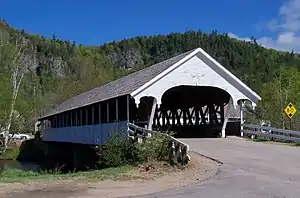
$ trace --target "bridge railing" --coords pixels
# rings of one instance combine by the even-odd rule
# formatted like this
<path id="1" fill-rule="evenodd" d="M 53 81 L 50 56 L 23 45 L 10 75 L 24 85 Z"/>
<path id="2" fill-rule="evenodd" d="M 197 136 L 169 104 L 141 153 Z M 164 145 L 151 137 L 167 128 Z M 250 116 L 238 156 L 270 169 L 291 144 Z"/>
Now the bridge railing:
<path id="1" fill-rule="evenodd" d="M 247 124 L 243 124 L 243 131 L 244 135 L 253 135 L 257 137 L 261 137 L 272 140 L 287 142 L 293 142 L 300 143 L 300 131 L 296 131 L 290 130 L 280 129 L 272 127 L 257 125 Z"/>
<path id="2" fill-rule="evenodd" d="M 137 141 L 141 143 L 141 142 L 146 141 L 146 139 L 151 137 L 155 135 L 159 135 L 166 136 L 170 139 L 170 141 L 168 145 L 169 159 L 171 163 L 176 163 L 187 164 L 190 160 L 190 156 L 188 155 L 189 149 L 189 145 L 181 141 L 166 133 L 159 132 L 157 131 L 151 130 L 137 126 L 131 123 L 128 123 L 128 131 L 131 136 Z"/>

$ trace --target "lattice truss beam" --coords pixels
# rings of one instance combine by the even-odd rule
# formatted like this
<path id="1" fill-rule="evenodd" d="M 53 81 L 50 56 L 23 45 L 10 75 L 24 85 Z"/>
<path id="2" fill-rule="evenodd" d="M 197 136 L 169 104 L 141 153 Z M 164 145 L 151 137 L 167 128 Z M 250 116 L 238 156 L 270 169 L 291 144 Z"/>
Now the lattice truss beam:
<path id="1" fill-rule="evenodd" d="M 199 107 L 194 107 L 182 109 L 165 109 L 162 107 L 156 107 L 153 124 L 156 127 L 161 127 L 165 128 L 177 126 L 196 126 L 210 124 L 218 125 L 222 125 L 224 121 L 224 105 L 221 105 L 212 104 L 208 105 L 204 105 Z"/>

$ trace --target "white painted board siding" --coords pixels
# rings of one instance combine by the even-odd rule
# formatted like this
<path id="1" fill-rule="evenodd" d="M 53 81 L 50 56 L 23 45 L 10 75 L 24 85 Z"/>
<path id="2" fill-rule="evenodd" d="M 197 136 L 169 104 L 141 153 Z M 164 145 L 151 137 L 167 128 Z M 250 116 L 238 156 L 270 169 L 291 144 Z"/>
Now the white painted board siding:
<path id="1" fill-rule="evenodd" d="M 232 98 L 234 105 L 237 105 L 237 101 L 241 99 L 247 99 L 253 102 L 250 98 L 245 95 L 239 90 L 220 75 L 209 66 L 196 56 L 194 56 L 186 62 L 172 71 L 161 79 L 157 81 L 153 84 L 135 96 L 134 97 L 137 102 L 144 96 L 152 96 L 156 98 L 159 104 L 161 104 L 161 99 L 164 93 L 168 90 L 174 87 L 182 85 L 195 86 L 207 86 L 216 87 L 224 90 L 228 92 Z"/>

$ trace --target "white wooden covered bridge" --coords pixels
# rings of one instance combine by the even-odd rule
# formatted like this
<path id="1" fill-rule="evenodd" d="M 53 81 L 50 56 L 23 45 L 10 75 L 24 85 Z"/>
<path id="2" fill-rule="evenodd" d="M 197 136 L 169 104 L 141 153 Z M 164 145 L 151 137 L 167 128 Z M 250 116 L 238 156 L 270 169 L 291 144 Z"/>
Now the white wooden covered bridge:
<path id="1" fill-rule="evenodd" d="M 225 130 L 227 121 L 231 117 L 236 117 L 236 112 L 239 106 L 246 100 L 250 101 L 253 106 L 261 99 L 258 95 L 204 51 L 200 47 L 136 72 L 117 80 L 83 93 L 65 101 L 46 115 L 40 118 L 43 128 L 42 132 L 44 141 L 65 142 L 88 144 L 101 144 L 107 141 L 110 132 L 117 131 L 127 131 L 127 124 L 128 122 L 152 129 L 164 131 L 170 130 L 182 135 L 189 134 L 199 135 L 204 134 L 221 134 L 225 138 Z"/>

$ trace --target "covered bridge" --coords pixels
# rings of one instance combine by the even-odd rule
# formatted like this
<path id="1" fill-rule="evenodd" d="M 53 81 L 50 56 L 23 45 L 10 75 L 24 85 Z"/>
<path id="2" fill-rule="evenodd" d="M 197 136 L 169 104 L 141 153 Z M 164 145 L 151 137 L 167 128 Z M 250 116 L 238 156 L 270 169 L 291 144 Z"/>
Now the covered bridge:
<path id="1" fill-rule="evenodd" d="M 221 134 L 225 138 L 225 130 L 228 119 L 242 115 L 242 111 L 236 115 L 239 106 L 243 104 L 245 100 L 250 101 L 254 106 L 261 98 L 253 91 L 204 51 L 200 48 L 197 48 L 146 68 L 104 85 L 90 90 L 67 100 L 61 104 L 44 116 L 40 118 L 42 125 L 42 139 L 46 141 L 80 143 L 83 144 L 103 144 L 108 138 L 110 132 L 117 131 L 122 131 L 127 132 L 127 124 L 128 122 L 152 129 L 167 131 L 175 131 L 182 136 L 190 134 L 201 136 Z"/>

